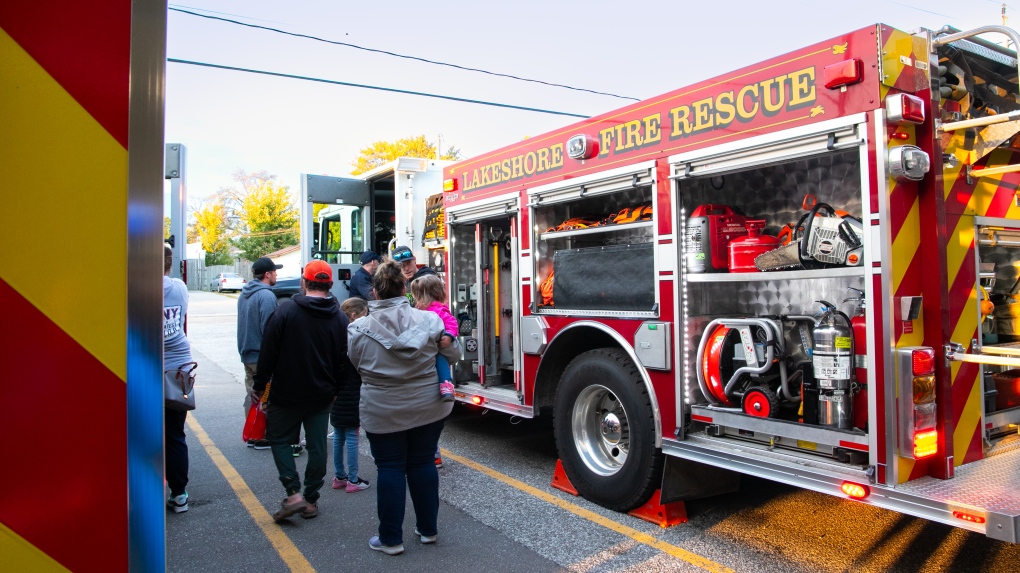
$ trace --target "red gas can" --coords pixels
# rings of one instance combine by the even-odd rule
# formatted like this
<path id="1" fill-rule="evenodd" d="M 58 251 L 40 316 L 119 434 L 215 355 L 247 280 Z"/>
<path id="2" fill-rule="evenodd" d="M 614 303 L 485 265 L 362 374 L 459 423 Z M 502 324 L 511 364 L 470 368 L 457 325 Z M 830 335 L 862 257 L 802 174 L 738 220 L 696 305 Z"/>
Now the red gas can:
<path id="1" fill-rule="evenodd" d="M 695 208 L 687 222 L 684 255 L 687 272 L 695 273 L 710 272 L 726 272 L 728 260 L 727 251 L 730 241 L 747 234 L 744 217 L 735 213 L 729 206 L 708 204 Z"/>
<path id="2" fill-rule="evenodd" d="M 781 240 L 777 237 L 760 234 L 765 226 L 765 220 L 746 220 L 745 225 L 749 236 L 734 239 L 729 244 L 729 272 L 760 272 L 755 265 L 755 258 L 759 255 L 772 250 L 781 246 Z"/>

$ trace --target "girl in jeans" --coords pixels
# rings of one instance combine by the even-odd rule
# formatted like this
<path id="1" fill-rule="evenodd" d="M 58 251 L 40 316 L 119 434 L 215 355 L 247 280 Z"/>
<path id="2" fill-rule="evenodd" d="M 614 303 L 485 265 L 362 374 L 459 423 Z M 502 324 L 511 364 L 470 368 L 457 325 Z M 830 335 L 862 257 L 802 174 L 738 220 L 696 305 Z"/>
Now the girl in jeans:
<path id="1" fill-rule="evenodd" d="M 360 414 L 377 468 L 377 507 L 379 522 L 378 534 L 369 540 L 369 548 L 391 555 L 404 552 L 402 532 L 406 496 L 409 491 L 416 517 L 415 533 L 422 543 L 434 543 L 437 538 L 437 522 L 439 502 L 437 470 L 434 463 L 434 456 L 445 418 L 452 412 L 453 402 L 443 402 L 436 391 L 436 357 L 440 352 L 452 360 L 460 356 L 458 341 L 444 340 L 445 325 L 436 314 L 413 308 L 405 296 L 404 278 L 397 263 L 386 261 L 379 266 L 372 278 L 377 300 L 369 302 L 369 315 L 349 325 L 349 356 L 362 378 Z"/>
<path id="2" fill-rule="evenodd" d="M 360 375 L 353 370 L 351 376 L 334 402 L 331 410 L 330 421 L 334 429 L 333 448 L 333 456 L 335 475 L 332 481 L 332 489 L 345 489 L 347 493 L 354 493 L 369 488 L 369 483 L 358 476 L 358 458 L 360 423 L 359 418 L 359 402 L 360 388 L 362 384 Z M 363 299 L 355 297 L 345 300 L 341 305 L 341 309 L 346 315 L 351 323 L 367 315 L 367 302 Z M 344 452 L 345 448 L 347 456 L 347 469 L 344 468 Z"/>

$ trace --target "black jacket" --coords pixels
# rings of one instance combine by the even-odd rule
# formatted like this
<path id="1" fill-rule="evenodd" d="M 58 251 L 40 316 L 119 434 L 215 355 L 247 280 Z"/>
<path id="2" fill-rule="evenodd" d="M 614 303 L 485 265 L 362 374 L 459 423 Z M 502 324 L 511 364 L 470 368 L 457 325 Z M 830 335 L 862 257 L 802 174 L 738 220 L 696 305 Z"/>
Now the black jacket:
<path id="1" fill-rule="evenodd" d="M 330 419 L 332 425 L 338 427 L 360 427 L 360 416 L 359 405 L 362 380 L 356 369 L 352 368 L 347 383 L 340 391 L 332 407 Z"/>
<path id="2" fill-rule="evenodd" d="M 372 290 L 373 290 L 372 276 L 363 268 L 359 268 L 352 277 L 349 284 L 349 292 L 352 297 L 358 297 L 367 300 L 375 300 Z"/>
<path id="3" fill-rule="evenodd" d="M 340 310 L 335 298 L 295 295 L 292 299 L 283 301 L 269 319 L 264 330 L 253 388 L 261 393 L 272 379 L 269 402 L 285 408 L 326 408 L 346 384 L 353 369 L 347 355 L 347 318 Z"/>

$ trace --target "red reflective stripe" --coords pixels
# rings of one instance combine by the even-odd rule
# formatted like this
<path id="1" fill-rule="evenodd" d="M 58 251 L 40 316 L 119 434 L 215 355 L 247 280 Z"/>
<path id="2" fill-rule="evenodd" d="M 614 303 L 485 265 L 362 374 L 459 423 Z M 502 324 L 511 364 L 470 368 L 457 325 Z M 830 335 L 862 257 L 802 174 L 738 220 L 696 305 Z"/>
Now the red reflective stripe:
<path id="1" fill-rule="evenodd" d="M 712 423 L 713 419 L 709 417 L 693 414 L 691 416 L 692 420 L 705 423 Z"/>
<path id="2" fill-rule="evenodd" d="M 6 361 L 3 389 L 4 410 L 0 420 L 0 456 L 7 461 L 0 475 L 0 522 L 71 571 L 126 571 L 128 550 L 127 503 L 126 384 L 8 284 L 0 278 L 0 313 L 9 325 L 0 332 L 0 345 L 11 360 Z M 25 455 L 25 446 L 53 450 L 47 455 Z M 73 443 L 86 440 L 91 446 Z"/>
<path id="3" fill-rule="evenodd" d="M 124 147 L 128 147 L 128 127 L 131 0 L 110 0 L 102 2 L 77 2 L 69 0 L 38 0 L 29 2 L 9 1 L 0 2 L 0 27 L 8 34 L 94 118 Z"/>
<path id="4" fill-rule="evenodd" d="M 839 446 L 844 448 L 867 452 L 869 449 L 866 444 L 857 444 L 857 443 L 840 440 L 839 442 Z"/>

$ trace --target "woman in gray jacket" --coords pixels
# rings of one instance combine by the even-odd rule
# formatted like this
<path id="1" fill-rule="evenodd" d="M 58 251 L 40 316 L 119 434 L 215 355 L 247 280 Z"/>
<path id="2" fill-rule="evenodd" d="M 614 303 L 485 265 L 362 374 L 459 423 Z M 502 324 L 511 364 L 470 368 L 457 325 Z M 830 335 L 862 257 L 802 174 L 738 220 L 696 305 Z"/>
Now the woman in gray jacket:
<path id="1" fill-rule="evenodd" d="M 406 491 L 409 491 L 416 517 L 415 533 L 423 543 L 435 543 L 437 534 L 438 496 L 438 474 L 433 460 L 445 419 L 452 410 L 453 402 L 443 402 L 437 390 L 436 354 L 441 353 L 453 362 L 460 358 L 460 347 L 456 341 L 443 348 L 441 344 L 445 330 L 442 320 L 434 313 L 413 309 L 405 296 L 404 280 L 399 266 L 390 260 L 379 265 L 372 280 L 377 300 L 369 301 L 369 316 L 350 324 L 348 342 L 350 359 L 361 375 L 360 416 L 377 468 L 377 509 L 380 522 L 378 534 L 369 540 L 370 548 L 393 556 L 403 552 L 402 531 Z"/>

